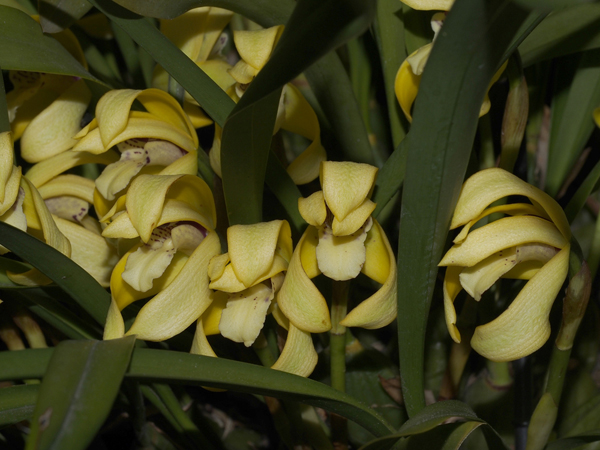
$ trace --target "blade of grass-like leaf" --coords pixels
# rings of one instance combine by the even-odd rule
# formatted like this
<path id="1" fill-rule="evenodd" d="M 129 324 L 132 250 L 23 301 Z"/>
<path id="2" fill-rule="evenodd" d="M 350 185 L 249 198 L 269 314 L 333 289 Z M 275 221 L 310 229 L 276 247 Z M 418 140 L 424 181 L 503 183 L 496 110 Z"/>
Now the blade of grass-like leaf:
<path id="1" fill-rule="evenodd" d="M 28 15 L 16 9 L 0 5 L 0 19 L 2 23 L 0 30 L 0 66 L 5 70 L 19 70 L 75 76 L 100 83 L 102 82 L 94 77 L 55 39 L 42 33 L 40 25 Z"/>
<path id="2" fill-rule="evenodd" d="M 409 415 L 413 416 L 425 406 L 423 381 L 424 343 L 426 324 L 437 273 L 437 265 L 441 258 L 451 216 L 461 188 L 477 126 L 479 109 L 489 82 L 519 28 L 528 16 L 527 12 L 505 1 L 457 0 L 449 14 L 428 61 L 415 104 L 413 125 L 405 141 L 408 148 L 407 165 L 410 169 L 405 176 L 399 236 L 398 265 L 398 320 L 400 364 L 404 398 Z"/>
<path id="3" fill-rule="evenodd" d="M 70 259 L 58 251 L 26 233 L 3 222 L 0 222 L 0 243 L 24 260 L 28 262 L 51 279 L 69 295 L 99 323 L 104 325 L 110 302 L 110 296 L 106 290 L 99 285 L 95 279 L 82 268 Z"/>
<path id="4" fill-rule="evenodd" d="M 524 67 L 545 60 L 568 54 L 600 47 L 600 4 L 584 4 L 574 7 L 568 8 L 554 12 L 544 19 L 542 23 L 523 41 L 519 48 Z"/>
<path id="5" fill-rule="evenodd" d="M 600 49 L 584 52 L 576 63 L 572 58 L 566 62 L 578 64 L 571 79 L 569 68 L 562 81 L 562 84 L 558 84 L 557 92 L 553 103 L 546 180 L 546 191 L 552 196 L 556 196 L 580 154 L 595 127 L 592 114 L 593 110 L 600 104 L 600 67 L 597 62 L 600 58 Z M 564 72 L 559 67 L 559 71 Z"/>
<path id="6" fill-rule="evenodd" d="M 70 308 L 60 303 L 55 299 L 48 295 L 40 288 L 30 289 L 25 292 L 8 292 L 3 294 L 3 300 L 8 301 L 12 300 L 18 304 L 26 306 L 29 310 L 55 328 L 71 339 L 100 339 L 102 336 L 102 330 L 92 324 L 87 323 Z"/>
<path id="7" fill-rule="evenodd" d="M 14 424 L 24 420 L 28 420 L 32 417 L 38 395 L 40 384 L 30 384 L 28 385 L 18 385 L 6 387 L 0 389 L 0 426 Z"/>
<path id="8" fill-rule="evenodd" d="M 300 0 L 266 66 L 260 71 L 230 115 L 223 130 L 221 156 L 223 187 L 230 224 L 250 224 L 262 221 L 262 197 L 270 144 L 280 96 L 280 88 L 325 54 L 366 29 L 373 18 L 374 5 L 357 0 L 348 1 L 332 0 L 325 1 L 311 0 Z M 372 156 L 369 147 L 367 153 Z M 362 155 L 356 155 L 360 160 Z"/>
<path id="9" fill-rule="evenodd" d="M 40 0 L 39 6 L 40 21 L 43 31 L 47 33 L 56 33 L 70 27 L 73 23 L 84 16 L 93 6 L 86 0 Z"/>
<path id="10" fill-rule="evenodd" d="M 31 426 L 31 431 L 27 441 L 26 449 L 86 449 L 110 412 L 130 360 L 136 337 L 130 337 L 106 341 L 64 341 L 58 345 L 53 353 L 43 378 Z"/>
<path id="11" fill-rule="evenodd" d="M 600 179 L 600 161 L 594 167 L 577 190 L 566 207 L 565 209 L 565 213 L 570 223 L 572 223 L 576 216 L 583 207 L 587 199 L 591 194 Z"/>
<path id="12" fill-rule="evenodd" d="M 516 3 L 523 7 L 531 9 L 536 9 L 549 12 L 555 9 L 565 8 L 567 7 L 580 5 L 588 3 L 593 3 L 598 1 L 596 0 L 515 0 L 515 4 Z"/>
<path id="13" fill-rule="evenodd" d="M 559 439 L 548 444 L 545 450 L 569 450 L 579 448 L 586 444 L 600 441 L 600 430 L 595 430 L 583 435 L 575 436 L 568 437 Z"/>
<path id="14" fill-rule="evenodd" d="M 306 404 L 323 408 L 352 420 L 377 436 L 384 436 L 395 431 L 383 418 L 369 407 L 348 395 L 316 381 L 255 365 L 225 359 L 206 357 L 179 352 L 148 349 L 135 349 L 126 376 L 140 380 L 213 387 L 299 401 Z M 49 361 L 54 349 L 28 350 L 16 352 L 0 352 L 0 381 L 43 377 Z"/>
<path id="15" fill-rule="evenodd" d="M 11 130 L 10 123 L 8 116 L 8 108 L 6 98 L 6 94 L 3 77 L 0 76 L 0 133 L 5 132 Z M 2 69 L 0 66 L 0 75 L 2 74 Z"/>
<path id="16" fill-rule="evenodd" d="M 287 213 L 293 230 L 299 234 L 305 227 L 306 223 L 300 214 L 298 208 L 298 199 L 302 196 L 299 190 L 287 173 L 285 169 L 274 153 L 270 152 L 268 157 L 267 170 L 268 175 L 266 179 L 267 185 L 271 191 L 277 198 Z"/>
<path id="17" fill-rule="evenodd" d="M 151 1 L 143 0 L 115 0 L 115 2 L 128 9 L 138 14 L 150 17 L 166 19 L 172 19 L 195 7 L 208 6 L 214 6 L 230 10 L 242 15 L 262 25 L 263 20 L 273 24 L 281 24 L 286 22 L 294 6 L 294 2 L 287 1 L 255 0 L 251 2 L 243 0 L 155 0 Z"/>
<path id="18" fill-rule="evenodd" d="M 375 184 L 376 188 L 372 199 L 377 205 L 373 213 L 373 217 L 377 217 L 393 196 L 400 188 L 404 180 L 406 169 L 407 153 L 408 149 L 403 139 L 395 149 L 379 172 Z"/>
<path id="19" fill-rule="evenodd" d="M 430 24 L 432 12 L 412 9 L 409 5 L 403 4 L 402 6 L 403 10 L 404 34 L 405 34 L 404 38 L 407 54 L 410 55 L 419 48 L 431 42 L 433 38 L 433 31 Z"/>
<path id="20" fill-rule="evenodd" d="M 477 423 L 484 426 L 486 422 L 479 418 L 468 405 L 462 402 L 454 400 L 448 400 L 435 403 L 424 408 L 412 418 L 405 422 L 398 432 L 388 436 L 372 441 L 361 448 L 361 450 L 380 450 L 387 449 L 401 438 L 426 433 L 435 429 L 449 419 L 454 418 L 460 418 L 469 421 L 468 423 Z M 496 433 L 491 433 L 490 437 L 486 436 L 489 449 L 507 449 L 502 440 Z M 474 426 L 469 432 L 467 426 L 463 433 L 467 431 L 467 435 L 478 427 Z"/>
<path id="21" fill-rule="evenodd" d="M 151 55 L 157 63 L 163 66 L 180 85 L 194 97 L 210 117 L 219 125 L 223 126 L 227 117 L 235 105 L 227 94 L 219 88 L 217 84 L 171 42 L 147 19 L 136 15 L 108 0 L 89 0 L 92 4 L 108 17 L 111 21 L 124 30 L 135 41 Z"/>
<path id="22" fill-rule="evenodd" d="M 377 4 L 377 14 L 375 24 L 375 35 L 377 39 L 383 72 L 389 119 L 394 148 L 395 148 L 406 135 L 406 130 L 401 110 L 395 96 L 394 87 L 396 74 L 401 64 L 407 56 L 406 47 L 404 41 L 404 33 L 403 8 L 402 4 L 395 0 L 380 0 Z"/>

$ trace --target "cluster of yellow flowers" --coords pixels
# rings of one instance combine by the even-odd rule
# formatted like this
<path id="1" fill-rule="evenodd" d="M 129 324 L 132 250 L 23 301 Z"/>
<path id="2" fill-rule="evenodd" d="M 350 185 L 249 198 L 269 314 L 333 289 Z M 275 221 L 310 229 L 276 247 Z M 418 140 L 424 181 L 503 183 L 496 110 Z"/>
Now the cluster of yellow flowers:
<path id="1" fill-rule="evenodd" d="M 318 361 L 310 333 L 329 331 L 331 324 L 327 303 L 310 279 L 322 273 L 335 280 L 354 279 L 361 271 L 383 287 L 347 315 L 342 325 L 376 328 L 389 324 L 396 315 L 396 261 L 381 226 L 370 216 L 376 206 L 371 200 L 377 169 L 366 164 L 327 162 L 316 114 L 297 88 L 288 84 L 283 90 L 274 133 L 281 129 L 302 135 L 311 142 L 304 152 L 289 165 L 288 172 L 296 184 L 306 184 L 320 176 L 323 190 L 299 201 L 300 212 L 310 225 L 294 251 L 289 223 L 284 220 L 230 227 L 227 231 L 227 252 L 221 254 L 215 203 L 210 187 L 197 175 L 199 142 L 195 129 L 213 123 L 187 93 L 178 102 L 167 91 L 170 76 L 160 67 L 155 68 L 153 88 L 142 90 L 125 89 L 109 91 L 98 100 L 92 121 L 82 124 L 92 96 L 84 81 L 65 76 L 19 72 L 9 74 L 14 87 L 8 96 L 12 132 L 0 134 L 0 220 L 27 231 L 73 259 L 112 293 L 104 334 L 106 340 L 134 334 L 140 339 L 163 342 L 198 322 L 191 352 L 216 357 L 206 337 L 215 333 L 250 347 L 258 337 L 269 312 L 288 333 L 287 342 L 273 368 L 308 377 Z M 232 15 L 226 10 L 203 7 L 161 24 L 162 31 L 219 84 L 236 102 L 267 61 L 283 28 L 234 32 L 234 41 L 241 59 L 233 67 L 218 54 L 224 40 L 222 32 Z M 15 283 L 34 286 L 51 282 L 36 270 L 10 276 Z M 140 299 L 148 299 L 128 329 L 121 311 Z M 217 126 L 210 158 L 215 173 L 220 174 L 220 130 Z M 13 140 L 20 139 L 21 157 L 32 165 L 24 176 L 14 163 Z M 59 34 L 85 66 L 80 46 L 69 30 Z M 88 177 L 68 173 L 70 169 L 88 164 Z M 94 175 L 97 166 L 104 168 Z"/>

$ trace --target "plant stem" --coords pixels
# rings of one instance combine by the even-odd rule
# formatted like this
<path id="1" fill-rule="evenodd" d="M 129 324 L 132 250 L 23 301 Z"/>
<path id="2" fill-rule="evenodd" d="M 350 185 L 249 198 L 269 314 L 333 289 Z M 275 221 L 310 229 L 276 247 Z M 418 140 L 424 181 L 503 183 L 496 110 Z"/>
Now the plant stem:
<path id="1" fill-rule="evenodd" d="M 349 281 L 340 281 L 332 280 L 332 296 L 331 315 L 332 327 L 330 333 L 330 359 L 331 387 L 345 393 L 345 377 L 346 365 L 345 360 L 346 332 L 346 328 L 338 323 L 346 316 L 349 287 Z M 332 413 L 331 418 L 332 440 L 334 448 L 339 449 L 347 449 L 347 419 Z"/>

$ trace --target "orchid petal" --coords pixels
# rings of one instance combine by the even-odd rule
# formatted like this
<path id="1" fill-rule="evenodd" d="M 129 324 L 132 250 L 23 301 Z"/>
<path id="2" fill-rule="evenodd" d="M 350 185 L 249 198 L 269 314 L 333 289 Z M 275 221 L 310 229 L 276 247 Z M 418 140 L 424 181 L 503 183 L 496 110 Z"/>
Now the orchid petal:
<path id="1" fill-rule="evenodd" d="M 55 217 L 54 220 L 58 228 L 71 243 L 71 259 L 83 268 L 103 287 L 108 287 L 110 283 L 110 277 L 113 269 L 119 259 L 116 253 L 116 249 L 109 244 L 104 238 L 68 220 Z"/>
<path id="2" fill-rule="evenodd" d="M 376 272 L 379 279 L 387 266 L 387 274 L 383 284 L 377 292 L 354 308 L 339 324 L 346 327 L 360 327 L 368 329 L 376 329 L 386 326 L 396 318 L 397 312 L 397 272 L 394 254 L 385 233 L 377 221 L 375 221 L 369 233 L 367 244 L 367 260 L 371 264 L 381 264 L 385 267 L 376 269 L 372 267 L 366 273 Z M 382 246 L 387 254 L 381 259 L 384 261 L 369 261 L 369 258 L 384 256 L 378 251 Z"/>
<path id="3" fill-rule="evenodd" d="M 558 248 L 563 248 L 568 242 L 554 225 L 546 220 L 535 216 L 515 216 L 503 218 L 470 232 L 463 243 L 452 247 L 446 254 L 439 264 L 441 266 L 457 266 L 470 267 L 499 251 L 507 248 L 534 242 L 548 245 Z"/>
<path id="4" fill-rule="evenodd" d="M 222 312 L 225 308 L 229 299 L 229 295 L 227 293 L 219 291 L 212 291 L 211 294 L 212 302 L 205 312 L 201 316 L 203 323 L 204 333 L 207 335 L 213 335 L 220 334 L 219 325 L 222 314 Z"/>
<path id="5" fill-rule="evenodd" d="M 327 210 L 324 198 L 323 191 L 318 191 L 305 198 L 298 198 L 298 208 L 301 215 L 306 222 L 314 227 L 320 227 L 325 221 L 327 217 Z"/>
<path id="6" fill-rule="evenodd" d="M 203 319 L 199 318 L 197 322 L 196 330 L 194 336 L 190 353 L 200 355 L 212 357 L 218 357 L 214 351 L 210 345 L 205 334 L 203 324 Z"/>
<path id="7" fill-rule="evenodd" d="M 327 161 L 322 163 L 321 168 L 321 183 L 325 200 L 329 208 L 337 220 L 344 220 L 350 213 L 361 205 L 368 197 L 374 185 L 376 176 L 378 169 L 370 165 L 350 162 L 339 162 Z"/>
<path id="8" fill-rule="evenodd" d="M 313 333 L 319 333 L 331 330 L 331 323 L 328 306 L 324 298 L 309 278 L 303 267 L 300 256 L 307 237 L 309 232 L 306 230 L 296 247 L 289 265 L 285 280 L 281 289 L 277 297 L 278 306 L 294 325 L 302 330 Z"/>
<path id="9" fill-rule="evenodd" d="M 49 199 L 45 199 L 46 206 L 47 206 L 50 213 L 62 219 L 79 222 L 88 214 L 89 208 L 89 204 L 84 200 L 70 196 L 62 196 L 58 197 L 54 197 Z"/>
<path id="10" fill-rule="evenodd" d="M 290 321 L 288 334 L 284 348 L 278 359 L 272 367 L 272 369 L 278 370 L 294 374 L 300 376 L 307 377 L 313 372 L 318 360 L 318 356 L 315 350 L 310 333 L 304 331 L 298 328 Z"/>
<path id="11" fill-rule="evenodd" d="M 103 339 L 106 340 L 114 339 L 118 339 L 123 337 L 125 332 L 125 328 L 124 321 L 119 308 L 113 296 L 111 296 L 111 304 L 110 304 L 104 329 Z"/>
<path id="12" fill-rule="evenodd" d="M 254 68 L 258 71 L 263 68 L 270 56 L 283 30 L 283 26 L 277 26 L 265 29 L 248 31 L 244 30 L 238 30 L 234 31 L 234 40 L 236 48 L 242 60 Z"/>
<path id="13" fill-rule="evenodd" d="M 332 223 L 332 231 L 335 236 L 347 236 L 353 234 L 362 227 L 369 218 L 376 207 L 375 203 L 367 199 L 358 207 L 349 213 L 343 220 L 339 220 L 334 216 Z"/>
<path id="14" fill-rule="evenodd" d="M 5 193 L 6 187 L 12 175 L 13 171 L 14 154 L 11 134 L 9 131 L 0 133 L 0 204 L 5 203 Z"/>
<path id="15" fill-rule="evenodd" d="M 59 96 L 56 100 L 33 119 L 25 130 L 21 138 L 21 155 L 27 161 L 33 163 L 41 161 L 72 148 L 77 143 L 73 138 L 81 129 L 80 124 L 91 98 L 91 93 L 84 81 L 80 79 L 74 83 Z"/>
<path id="16" fill-rule="evenodd" d="M 243 342 L 246 347 L 251 346 L 258 336 L 263 326 L 269 307 L 274 296 L 273 289 L 262 283 L 258 284 L 238 293 L 232 294 L 229 299 L 226 307 L 222 312 L 219 329 L 223 336 L 235 342 Z"/>
<path id="17" fill-rule="evenodd" d="M 532 353 L 541 347 L 547 340 L 550 335 L 550 324 L 548 319 L 552 305 L 562 286 L 567 275 L 569 263 L 570 246 L 567 245 L 554 257 L 544 265 L 532 279 L 528 282 L 508 308 L 499 317 L 485 325 L 477 327 L 471 341 L 472 348 L 486 358 L 495 361 L 506 361 L 515 360 Z"/>
<path id="18" fill-rule="evenodd" d="M 455 0 L 402 0 L 402 4 L 403 3 L 407 5 L 416 10 L 430 10 L 449 11 Z"/>
<path id="19" fill-rule="evenodd" d="M 93 203 L 93 195 L 95 187 L 94 181 L 77 175 L 65 174 L 56 177 L 39 187 L 38 190 L 43 199 L 47 200 L 51 198 L 63 196 L 69 196 L 81 199 L 89 203 Z"/>
<path id="20" fill-rule="evenodd" d="M 362 268 L 361 272 L 370 278 L 381 284 L 385 284 L 389 280 L 390 272 L 395 264 L 395 258 L 387 237 L 380 224 L 373 218 L 373 225 L 369 231 L 365 242 L 366 256 L 365 263 Z"/>
<path id="21" fill-rule="evenodd" d="M 181 271 L 173 282 L 142 307 L 127 335 L 136 334 L 140 339 L 156 341 L 161 341 L 176 335 L 184 330 L 202 315 L 211 303 L 211 299 L 207 272 L 210 259 L 220 252 L 220 242 L 216 232 L 211 231 L 192 254 Z"/>
<path id="22" fill-rule="evenodd" d="M 414 73 L 407 58 L 401 65 L 396 75 L 394 87 L 397 100 L 405 116 L 409 122 L 412 122 L 412 106 L 416 98 L 420 86 L 421 76 Z M 427 44 L 430 46 L 433 44 Z"/>
<path id="23" fill-rule="evenodd" d="M 452 339 L 457 343 L 461 342 L 460 332 L 456 326 L 457 317 L 454 302 L 457 296 L 462 290 L 462 286 L 460 283 L 459 276 L 463 268 L 455 266 L 448 266 L 445 273 L 443 288 L 444 302 L 445 317 L 447 328 Z"/>
<path id="24" fill-rule="evenodd" d="M 247 225 L 237 225 L 229 227 L 227 231 L 228 249 L 232 267 L 238 279 L 247 287 L 253 286 L 257 280 L 266 274 L 272 266 L 277 247 L 289 258 L 292 252 L 291 230 L 288 221 L 276 220 L 270 222 Z"/>
<path id="25" fill-rule="evenodd" d="M 463 186 L 451 224 L 451 230 L 467 223 L 481 214 L 486 207 L 497 200 L 508 196 L 515 195 L 525 196 L 538 203 L 545 211 L 566 239 L 570 238 L 571 234 L 569 224 L 562 210 L 555 200 L 539 189 L 528 184 L 514 175 L 504 170 L 497 168 L 492 168 L 478 172 L 468 179 Z"/>
<path id="26" fill-rule="evenodd" d="M 4 186 L 4 199 L 0 203 L 0 216 L 4 215 L 12 206 L 17 199 L 19 192 L 21 180 L 21 168 L 13 165 L 11 168 L 11 175 L 7 180 Z"/>

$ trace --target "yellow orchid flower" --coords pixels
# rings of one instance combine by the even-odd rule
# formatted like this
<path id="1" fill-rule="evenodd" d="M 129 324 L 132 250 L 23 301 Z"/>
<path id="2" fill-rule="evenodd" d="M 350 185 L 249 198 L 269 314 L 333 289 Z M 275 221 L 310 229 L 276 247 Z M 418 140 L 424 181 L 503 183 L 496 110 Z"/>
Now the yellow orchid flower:
<path id="1" fill-rule="evenodd" d="M 109 164 L 95 181 L 98 193 L 95 197 L 94 205 L 99 215 L 104 216 L 113 205 L 115 200 L 124 193 L 132 179 L 140 174 L 186 174 L 195 175 L 197 171 L 197 157 L 198 139 L 192 123 L 181 107 L 169 94 L 158 89 L 136 90 L 123 89 L 110 91 L 101 98 L 96 107 L 96 118 L 74 137 L 79 141 L 72 150 L 76 152 L 84 151 L 96 155 L 103 154 L 116 145 L 121 154 L 120 160 Z M 133 103 L 136 99 L 147 111 L 131 111 Z"/>
<path id="2" fill-rule="evenodd" d="M 455 0 L 400 0 L 405 4 L 416 10 L 428 10 L 449 11 Z"/>
<path id="3" fill-rule="evenodd" d="M 11 71 L 8 76 L 15 88 L 6 95 L 9 115 L 14 141 L 21 139 L 21 155 L 26 161 L 34 163 L 41 161 L 72 148 L 76 142 L 73 138 L 81 129 L 81 121 L 91 99 L 91 93 L 84 81 L 75 77 L 42 73 L 18 71 Z M 87 65 L 81 48 L 74 34 L 68 29 L 52 35 L 87 69 Z"/>
<path id="4" fill-rule="evenodd" d="M 289 82 L 283 87 L 273 134 L 277 133 L 281 129 L 301 136 L 311 141 L 308 147 L 289 164 L 287 171 L 294 183 L 299 185 L 309 183 L 318 177 L 320 163 L 326 160 L 326 152 L 321 143 L 320 134 L 320 126 L 315 112 L 299 90 Z M 271 28 L 251 31 L 241 30 L 234 31 L 234 40 L 241 59 L 228 71 L 235 82 L 235 92 L 232 98 L 237 102 L 242 96 L 250 83 L 267 62 L 283 30 L 283 26 L 277 26 Z M 211 168 L 221 177 L 220 157 L 221 139 L 222 130 L 217 125 L 213 144 L 210 153 Z M 214 77 L 219 78 L 215 73 Z"/>
<path id="5" fill-rule="evenodd" d="M 348 162 L 322 162 L 320 178 L 322 190 L 299 200 L 300 213 L 309 225 L 297 246 L 291 259 L 287 274 L 278 298 L 278 305 L 282 312 L 296 327 L 307 332 L 327 332 L 331 327 L 331 321 L 326 301 L 310 279 L 322 273 L 333 280 L 348 280 L 356 277 L 361 272 L 382 285 L 376 293 L 362 302 L 341 321 L 340 325 L 347 327 L 357 326 L 370 329 L 380 328 L 392 322 L 396 316 L 396 263 L 394 255 L 383 229 L 371 215 L 376 205 L 370 199 L 378 169 L 370 165 Z"/>
<path id="6" fill-rule="evenodd" d="M 408 121 L 412 123 L 412 108 L 418 92 L 423 72 L 430 54 L 436 38 L 445 18 L 445 13 L 437 13 L 432 16 L 431 24 L 434 34 L 434 41 L 418 49 L 409 56 L 406 59 L 401 65 L 397 73 L 394 86 L 396 97 Z M 491 105 L 487 91 L 484 100 L 481 106 L 479 115 L 480 117 L 488 113 Z M 491 87 L 500 77 L 506 68 L 507 63 L 506 61 L 495 74 L 488 87 L 488 92 Z M 419 8 L 409 5 L 416 9 L 440 9 L 438 8 Z M 430 4 L 430 2 L 416 2 L 419 4 Z M 439 7 L 443 3 L 449 2 L 439 2 Z M 431 2 L 431 4 L 437 4 L 437 2 Z"/>
<path id="7" fill-rule="evenodd" d="M 275 308 L 278 292 L 281 286 L 292 255 L 291 228 L 286 220 L 275 220 L 270 222 L 247 225 L 235 225 L 227 229 L 228 252 L 213 258 L 208 268 L 211 289 L 215 290 L 215 301 L 198 321 L 196 335 L 191 353 L 216 356 L 206 338 L 207 335 L 219 333 L 230 340 L 241 343 L 248 347 L 254 343 L 263 327 L 266 315 Z M 281 314 L 275 314 L 276 320 L 289 331 L 283 352 L 272 368 L 308 377 L 318 361 L 310 333 L 299 330 Z"/>
<path id="8" fill-rule="evenodd" d="M 226 91 L 236 83 L 227 72 L 229 65 L 219 53 L 227 41 L 227 34 L 222 33 L 234 13 L 217 7 L 198 7 L 190 10 L 174 19 L 160 19 L 160 31 Z M 212 124 L 212 120 L 202 111 L 198 103 L 189 93 L 185 92 L 184 97 L 184 110 L 189 116 L 195 128 L 203 127 Z M 157 65 L 154 72 L 151 86 L 168 92 L 171 76 L 161 66 Z"/>
<path id="9" fill-rule="evenodd" d="M 110 223 L 103 231 L 103 237 L 111 238 L 141 239 L 120 260 L 113 271 L 110 282 L 112 298 L 104 334 L 105 339 L 119 338 L 125 335 L 134 335 L 143 340 L 161 341 L 178 334 L 199 318 L 212 301 L 208 275 L 208 265 L 211 258 L 220 252 L 220 241 L 214 229 L 216 225 L 216 211 L 212 194 L 205 182 L 196 176 L 188 175 L 144 175 L 137 176 L 126 194 L 123 208 L 115 212 Z M 126 333 L 121 311 L 135 300 L 154 296 L 142 307 L 130 329 Z"/>
<path id="10" fill-rule="evenodd" d="M 544 192 L 530 185 L 503 169 L 491 168 L 477 173 L 468 179 L 463 186 L 450 228 L 464 227 L 454 241 L 455 245 L 447 252 L 439 265 L 447 267 L 444 282 L 444 302 L 447 326 L 454 341 L 458 343 L 461 339 L 456 323 L 454 300 L 463 288 L 476 300 L 501 277 L 529 280 L 507 309 L 498 317 L 492 321 L 476 328 L 471 343 L 472 348 L 485 357 L 494 361 L 511 361 L 533 353 L 546 342 L 550 334 L 550 324 L 548 318 L 552 305 L 568 273 L 571 235 L 569 224 L 563 211 L 555 201 Z M 527 197 L 532 203 L 516 203 L 489 207 L 496 200 L 515 195 Z M 494 213 L 504 213 L 505 217 L 473 230 L 474 224 Z"/>

